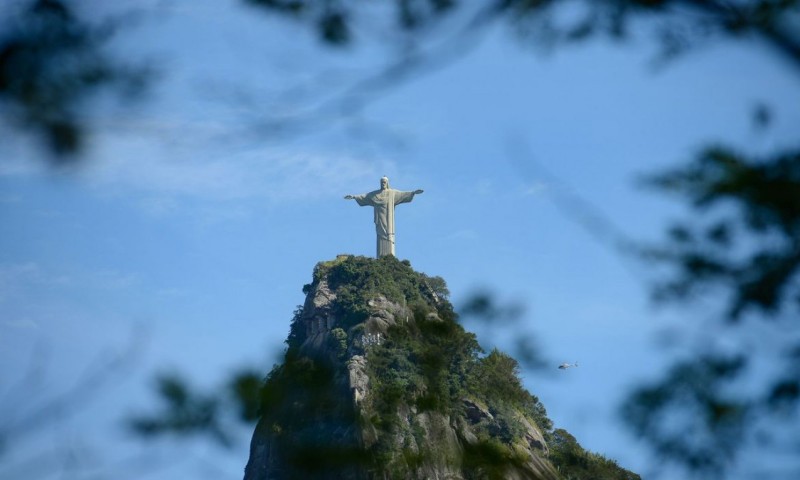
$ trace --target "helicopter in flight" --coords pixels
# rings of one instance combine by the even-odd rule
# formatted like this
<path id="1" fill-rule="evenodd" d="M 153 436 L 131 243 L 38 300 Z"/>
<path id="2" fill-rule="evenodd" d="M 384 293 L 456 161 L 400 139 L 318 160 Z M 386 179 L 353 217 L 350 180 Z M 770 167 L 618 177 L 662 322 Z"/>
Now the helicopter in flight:
<path id="1" fill-rule="evenodd" d="M 573 364 L 567 363 L 565 362 L 558 366 L 558 369 L 565 370 L 573 367 L 577 367 L 579 366 L 577 361 Z"/>

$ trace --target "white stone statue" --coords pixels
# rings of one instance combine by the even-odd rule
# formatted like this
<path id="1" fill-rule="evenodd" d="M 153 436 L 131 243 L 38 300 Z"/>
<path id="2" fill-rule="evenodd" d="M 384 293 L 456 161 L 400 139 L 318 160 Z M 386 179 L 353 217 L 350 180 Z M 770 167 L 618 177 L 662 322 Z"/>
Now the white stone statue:
<path id="1" fill-rule="evenodd" d="M 374 220 L 377 236 L 377 256 L 395 255 L 395 232 L 394 209 L 395 205 L 411 202 L 416 194 L 422 194 L 424 190 L 416 190 L 412 192 L 401 191 L 389 188 L 389 179 L 385 176 L 380 179 L 381 189 L 360 195 L 345 195 L 345 199 L 354 199 L 361 206 L 372 206 L 374 210 Z"/>

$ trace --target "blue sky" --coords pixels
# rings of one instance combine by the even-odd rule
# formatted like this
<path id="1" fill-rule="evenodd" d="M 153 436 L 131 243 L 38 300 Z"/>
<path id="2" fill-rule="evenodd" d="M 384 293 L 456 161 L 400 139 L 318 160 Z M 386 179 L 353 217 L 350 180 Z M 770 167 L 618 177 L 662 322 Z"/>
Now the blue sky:
<path id="1" fill-rule="evenodd" d="M 200 386 L 213 387 L 238 365 L 272 366 L 315 263 L 342 253 L 373 255 L 375 242 L 370 210 L 342 199 L 343 195 L 374 190 L 381 175 L 389 175 L 394 189 L 426 191 L 397 210 L 397 254 L 422 272 L 446 278 L 456 305 L 477 289 L 489 289 L 502 300 L 526 305 L 524 329 L 534 334 L 545 355 L 555 363 L 579 361 L 580 368 L 550 373 L 525 372 L 526 385 L 542 400 L 555 423 L 573 433 L 583 445 L 643 474 L 649 472 L 647 454 L 620 426 L 614 412 L 627 387 L 658 374 L 661 365 L 695 339 L 686 321 L 706 316 L 703 310 L 657 310 L 648 301 L 649 270 L 624 258 L 558 207 L 561 200 L 577 194 L 633 239 L 657 240 L 667 221 L 683 212 L 678 204 L 639 187 L 637 177 L 687 159 L 702 146 L 718 140 L 757 154 L 792 144 L 800 121 L 800 89 L 796 72 L 756 44 L 711 43 L 657 70 L 651 66 L 656 50 L 651 42 L 620 46 L 599 41 L 546 54 L 519 47 L 501 27 L 491 31 L 475 50 L 448 66 L 386 90 L 353 118 L 326 118 L 305 135 L 290 138 L 270 136 L 263 126 L 272 116 L 312 104 L 380 68 L 386 57 L 367 47 L 348 54 L 324 52 L 306 31 L 221 0 L 197 6 L 192 2 L 139 2 L 139 8 L 152 14 L 119 38 L 115 47 L 134 58 L 155 59 L 161 72 L 148 97 L 131 108 L 104 101 L 90 112 L 96 128 L 86 162 L 76 171 L 49 171 L 32 139 L 17 135 L 0 144 L 0 384 L 7 393 L 0 406 L 11 418 L 76 382 L 104 351 L 121 352 L 145 332 L 135 364 L 85 411 L 10 453 L 20 462 L 39 448 L 41 436 L 60 444 L 64 438 L 87 458 L 99 453 L 112 468 L 120 447 L 109 453 L 107 437 L 127 451 L 139 449 L 125 437 L 119 418 L 152 405 L 149 381 L 156 371 L 182 371 Z M 185 478 L 205 471 L 207 478 L 238 478 L 247 458 L 247 431 L 234 451 L 222 455 L 202 442 L 157 444 L 165 452 L 195 452 L 189 460 L 154 470 L 147 478 Z M 775 123 L 764 133 L 755 132 L 749 115 L 759 102 L 773 109 Z M 483 340 L 508 348 L 519 331 L 481 332 Z M 664 329 L 676 332 L 678 348 L 663 349 L 655 339 Z M 12 387 L 33 366 L 42 371 L 39 383 Z"/>

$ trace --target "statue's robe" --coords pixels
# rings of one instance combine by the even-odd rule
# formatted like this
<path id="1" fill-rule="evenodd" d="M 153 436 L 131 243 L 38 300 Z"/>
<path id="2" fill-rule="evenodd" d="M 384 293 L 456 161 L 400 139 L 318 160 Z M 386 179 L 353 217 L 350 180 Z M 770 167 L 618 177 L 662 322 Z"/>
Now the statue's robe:
<path id="1" fill-rule="evenodd" d="M 377 239 L 377 256 L 395 255 L 395 232 L 394 207 L 399 204 L 411 202 L 414 197 L 415 193 L 403 191 L 388 188 L 386 189 L 373 191 L 362 195 L 354 195 L 354 198 L 360 206 L 372 206 L 374 209 L 374 221 L 376 229 Z"/>

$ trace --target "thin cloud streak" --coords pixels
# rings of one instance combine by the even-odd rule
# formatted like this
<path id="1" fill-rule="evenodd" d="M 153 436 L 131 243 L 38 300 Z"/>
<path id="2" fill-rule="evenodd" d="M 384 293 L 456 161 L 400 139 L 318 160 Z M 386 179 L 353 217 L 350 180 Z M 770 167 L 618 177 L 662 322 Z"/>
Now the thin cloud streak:
<path id="1" fill-rule="evenodd" d="M 195 200 L 220 202 L 255 200 L 277 204 L 307 200 L 311 201 L 345 194 L 355 185 L 371 185 L 386 172 L 396 171 L 395 162 L 387 159 L 364 159 L 348 154 L 282 151 L 266 148 L 253 148 L 236 151 L 213 151 L 204 153 L 205 158 L 196 158 L 197 152 L 179 149 L 169 156 L 155 150 L 151 143 L 133 140 L 122 149 L 117 144 L 114 149 L 101 147 L 84 167 L 74 173 L 75 178 L 102 194 L 142 196 L 135 202 L 147 211 L 159 215 L 169 214 L 183 207 L 186 200 Z M 0 176 L 33 178 L 47 176 L 48 172 L 35 163 L 21 159 L 0 164 Z"/>
<path id="2" fill-rule="evenodd" d="M 275 203 L 308 199 L 312 200 L 342 193 L 348 185 L 368 180 L 374 181 L 387 169 L 385 161 L 367 161 L 344 155 L 325 155 L 302 153 L 281 154 L 262 150 L 256 150 L 221 159 L 201 160 L 185 160 L 113 159 L 106 162 L 85 175 L 85 180 L 97 188 L 124 189 L 142 193 L 223 201 L 247 199 L 260 199 Z M 160 204 L 150 205 L 156 209 L 169 210 L 176 205 L 165 200 L 159 200 Z"/>
<path id="3" fill-rule="evenodd" d="M 92 288 L 104 290 L 113 290 L 131 288 L 141 283 L 139 275 L 134 273 L 111 270 L 75 271 L 68 273 L 58 272 L 44 267 L 36 262 L 24 262 L 22 263 L 0 264 L 0 304 L 10 298 L 28 291 L 30 287 L 45 288 L 49 290 L 57 289 L 86 288 Z"/>
<path id="4" fill-rule="evenodd" d="M 2 322 L 2 326 L 7 328 L 23 330 L 41 330 L 39 324 L 32 320 L 27 318 L 20 318 L 22 319 L 11 320 Z"/>
<path id="5" fill-rule="evenodd" d="M 549 184 L 540 181 L 535 181 L 529 185 L 524 188 L 522 195 L 526 197 L 533 196 L 538 196 L 548 194 L 551 188 Z"/>

